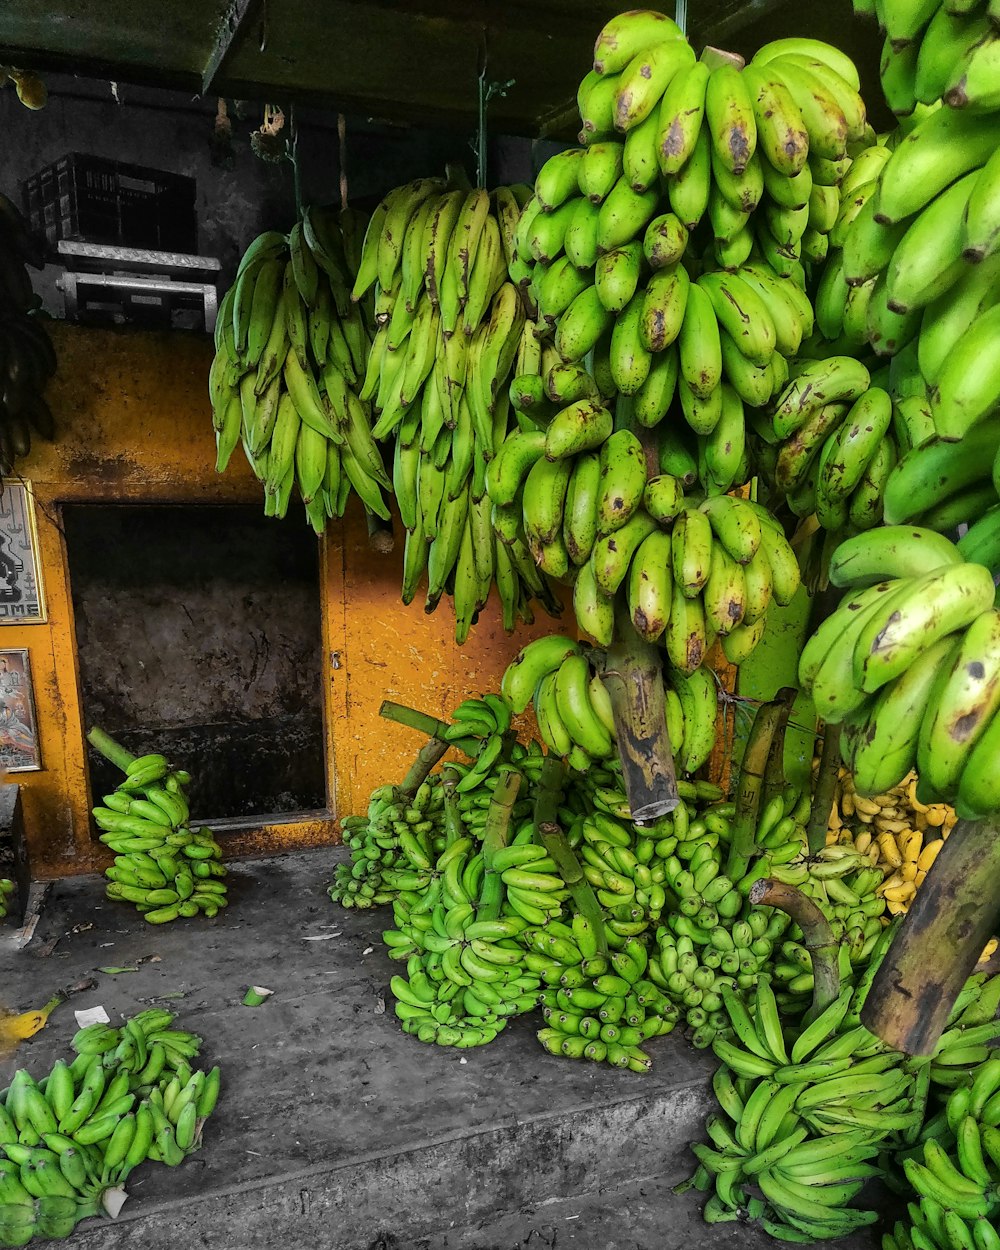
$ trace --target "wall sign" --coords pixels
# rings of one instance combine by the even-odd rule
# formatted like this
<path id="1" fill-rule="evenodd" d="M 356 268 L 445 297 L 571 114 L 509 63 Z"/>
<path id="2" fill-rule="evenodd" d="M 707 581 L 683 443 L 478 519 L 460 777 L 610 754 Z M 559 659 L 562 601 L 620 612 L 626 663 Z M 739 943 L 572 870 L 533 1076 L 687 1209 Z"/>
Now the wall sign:
<path id="1" fill-rule="evenodd" d="M 33 492 L 29 483 L 7 480 L 0 495 L 0 625 L 44 623 L 46 616 L 39 559 Z"/>
<path id="2" fill-rule="evenodd" d="M 20 772 L 41 770 L 41 764 L 28 649 L 0 649 L 0 772 Z"/>

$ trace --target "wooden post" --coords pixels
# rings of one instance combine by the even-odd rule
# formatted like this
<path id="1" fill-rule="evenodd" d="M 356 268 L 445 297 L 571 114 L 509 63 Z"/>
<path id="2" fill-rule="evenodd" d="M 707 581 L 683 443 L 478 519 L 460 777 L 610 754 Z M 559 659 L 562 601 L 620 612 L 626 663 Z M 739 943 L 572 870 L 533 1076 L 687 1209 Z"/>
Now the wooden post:
<path id="1" fill-rule="evenodd" d="M 672 749 L 667 729 L 661 657 L 655 646 L 642 640 L 635 631 L 627 610 L 619 603 L 616 608 L 615 639 L 608 651 L 601 677 L 610 695 L 624 783 L 632 818 L 635 822 L 650 823 L 674 810 L 680 803 Z"/>
<path id="2" fill-rule="evenodd" d="M 995 886 L 1000 875 L 1000 821 L 959 821 L 953 828 L 877 972 L 861 1015 L 861 1022 L 891 1047 L 915 1055 L 931 1055 L 945 1028 L 952 1007 L 1000 918 L 1000 897 Z"/>

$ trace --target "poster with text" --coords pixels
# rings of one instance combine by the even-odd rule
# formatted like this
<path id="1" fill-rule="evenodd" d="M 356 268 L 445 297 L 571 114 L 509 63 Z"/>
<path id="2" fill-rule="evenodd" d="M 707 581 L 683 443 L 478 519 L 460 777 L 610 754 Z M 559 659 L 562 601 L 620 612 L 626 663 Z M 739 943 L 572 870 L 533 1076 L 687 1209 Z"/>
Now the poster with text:
<path id="1" fill-rule="evenodd" d="M 46 619 L 40 574 L 33 494 L 29 483 L 15 483 L 7 481 L 0 496 L 0 624 L 23 624 L 42 623 Z"/>

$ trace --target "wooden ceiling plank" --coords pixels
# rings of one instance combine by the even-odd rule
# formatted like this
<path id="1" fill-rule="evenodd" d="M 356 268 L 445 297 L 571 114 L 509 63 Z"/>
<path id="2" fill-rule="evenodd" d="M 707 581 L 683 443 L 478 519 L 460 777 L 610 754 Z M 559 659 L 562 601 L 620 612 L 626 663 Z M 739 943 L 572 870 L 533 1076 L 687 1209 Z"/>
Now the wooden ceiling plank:
<path id="1" fill-rule="evenodd" d="M 263 0 L 228 0 L 226 9 L 222 16 L 212 49 L 202 75 L 202 95 L 216 94 L 215 85 L 224 70 L 237 42 L 244 36 L 260 12 Z"/>

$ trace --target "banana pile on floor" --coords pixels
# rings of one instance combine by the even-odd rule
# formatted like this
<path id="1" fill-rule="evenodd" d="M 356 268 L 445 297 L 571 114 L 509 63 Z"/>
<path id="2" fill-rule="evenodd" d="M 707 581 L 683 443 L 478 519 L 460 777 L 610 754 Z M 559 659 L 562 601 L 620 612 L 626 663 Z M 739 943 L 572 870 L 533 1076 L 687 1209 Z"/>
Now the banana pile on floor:
<path id="1" fill-rule="evenodd" d="M 516 715 L 532 705 L 542 740 L 551 753 L 565 759 L 571 768 L 585 773 L 595 761 L 617 761 L 615 728 L 610 698 L 599 674 L 604 659 L 600 651 L 586 653 L 582 645 L 561 635 L 549 635 L 525 645 L 501 678 L 501 692 Z M 666 719 L 677 766 L 683 773 L 693 774 L 709 759 L 716 742 L 717 686 L 713 672 L 704 664 L 689 675 L 668 666 L 666 674 Z"/>
<path id="2" fill-rule="evenodd" d="M 993 606 L 995 591 L 992 575 L 984 565 L 963 559 L 963 551 L 935 532 L 917 527 L 887 526 L 839 545 L 829 566 L 831 582 L 850 591 L 806 643 L 800 657 L 799 678 L 825 722 L 842 724 L 842 755 L 860 794 L 881 794 L 902 781 L 915 767 L 919 778 L 915 793 L 922 802 L 952 802 L 959 816 L 975 816 L 997 810 L 1000 800 L 1000 779 L 995 764 L 1000 723 L 1000 683 L 996 678 L 1000 657 L 1000 615 Z"/>
<path id="3" fill-rule="evenodd" d="M 538 353 L 538 344 L 516 287 L 507 277 L 513 257 L 514 231 L 528 187 L 498 187 L 492 194 L 430 177 L 392 191 L 375 211 L 366 234 L 352 296 L 359 301 L 373 289 L 376 331 L 360 393 L 378 415 L 372 432 L 378 440 L 395 434 L 392 482 L 406 537 L 402 598 L 409 604 L 426 572 L 426 611 L 432 611 L 446 591 L 454 597 L 457 640 L 462 643 L 496 582 L 506 630 L 533 618 L 528 602 L 537 598 L 551 615 L 562 609 L 523 543 L 499 543 L 492 534 L 486 483 L 487 466 L 517 423 L 511 421 L 509 390 L 510 371 Z"/>
<path id="4" fill-rule="evenodd" d="M 45 263 L 44 252 L 15 204 L 0 192 L 0 322 L 3 328 L 3 359 L 0 365 L 0 478 L 13 473 L 16 462 L 29 454 L 33 435 L 51 441 L 55 431 L 53 415 L 42 394 L 57 365 L 53 346 L 41 320 L 35 314 L 42 303 L 33 290 L 26 266 L 41 270 Z"/>
<path id="5" fill-rule="evenodd" d="M 218 452 L 217 471 L 224 471 L 235 448 L 241 443 L 252 470 L 265 488 L 265 515 L 283 517 L 296 485 L 309 523 L 322 535 L 329 517 L 342 517 L 352 488 L 368 510 L 387 520 L 390 515 L 381 492 L 391 487 L 380 452 L 372 438 L 370 413 L 358 394 L 370 358 L 373 308 L 352 302 L 350 294 L 359 265 L 365 220 L 352 210 L 332 211 L 312 206 L 286 235 L 268 230 L 253 241 L 242 258 L 235 283 L 221 299 L 215 333 L 216 353 L 208 380 Z"/>
<path id="6" fill-rule="evenodd" d="M 915 1196 L 909 1210 L 917 1235 L 901 1221 L 883 1243 L 885 1249 L 980 1246 L 970 1227 L 965 1239 L 952 1217 L 981 1222 L 997 1211 L 996 1178 L 984 1163 L 983 1144 L 998 1145 L 985 1110 L 1000 1084 L 1000 1065 L 985 1044 L 1000 1033 L 995 1016 L 1000 996 L 1000 978 L 974 975 L 959 998 L 933 1057 L 910 1058 L 886 1046 L 860 1024 L 860 1011 L 887 943 L 885 939 L 856 987 L 844 986 L 832 1003 L 794 1027 L 783 1027 L 777 1001 L 766 978 L 760 979 L 748 1005 L 727 989 L 723 993 L 734 1036 L 713 1043 L 722 1064 L 711 1081 L 718 1108 L 705 1122 L 711 1145 L 692 1145 L 699 1166 L 688 1185 L 710 1194 L 703 1213 L 709 1223 L 748 1219 L 777 1239 L 804 1244 L 841 1237 L 878 1220 L 878 1211 L 848 1206 L 871 1177 L 883 1177 L 901 1193 Z M 942 1229 L 947 1211 L 948 1235 L 923 1241 L 922 1225 Z M 947 1106 L 937 1111 L 938 1090 Z"/>
<path id="7" fill-rule="evenodd" d="M 17 1069 L 7 1090 L 0 1091 L 0 1246 L 25 1246 L 35 1236 L 58 1240 L 69 1236 L 79 1221 L 102 1213 L 116 1217 L 126 1196 L 124 1186 L 132 1171 L 148 1159 L 176 1166 L 201 1146 L 204 1124 L 216 1106 L 220 1087 L 220 1069 L 192 1069 L 203 1040 L 195 1034 L 171 1028 L 175 1018 L 168 1010 L 150 1009 L 130 1018 L 121 1028 L 96 1023 L 80 1030 L 71 1042 L 76 1055 L 71 1064 L 59 1059 L 44 1078 L 36 1082 L 27 1069 Z"/>
<path id="8" fill-rule="evenodd" d="M 100 841 L 116 853 L 113 865 L 105 869 L 107 898 L 131 902 L 149 923 L 156 924 L 200 914 L 213 918 L 227 903 L 225 878 L 227 871 L 221 860 L 222 850 L 208 829 L 189 827 L 190 812 L 185 790 L 192 777 L 185 771 L 172 768 L 164 754 L 153 753 L 133 758 L 120 785 L 91 811 L 100 830 Z"/>
<path id="9" fill-rule="evenodd" d="M 0 921 L 6 916 L 11 903 L 11 899 L 16 890 L 16 886 L 14 881 L 8 878 L 0 878 Z"/>

